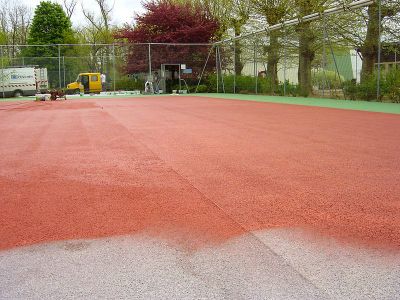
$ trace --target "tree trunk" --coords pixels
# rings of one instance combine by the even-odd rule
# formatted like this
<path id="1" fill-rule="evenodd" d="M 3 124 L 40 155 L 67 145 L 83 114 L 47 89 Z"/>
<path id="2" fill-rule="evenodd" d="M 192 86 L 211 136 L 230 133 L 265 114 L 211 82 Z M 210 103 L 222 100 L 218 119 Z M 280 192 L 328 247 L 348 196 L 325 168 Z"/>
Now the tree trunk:
<path id="1" fill-rule="evenodd" d="M 299 36 L 299 58 L 298 79 L 299 87 L 301 96 L 306 97 L 312 93 L 312 89 L 311 66 L 312 62 L 315 56 L 315 52 L 312 48 L 314 39 L 315 37 L 311 28 L 310 23 L 303 23 L 298 26 Z"/>
<path id="2" fill-rule="evenodd" d="M 271 93 L 275 93 L 277 85 L 278 85 L 278 73 L 279 51 L 279 40 L 278 38 L 280 33 L 277 31 L 274 31 L 270 32 L 270 43 L 268 47 L 267 48 L 267 55 L 268 53 L 267 62 L 267 76 L 271 81 Z"/>
<path id="3" fill-rule="evenodd" d="M 243 73 L 242 72 L 244 65 L 242 61 L 241 60 L 242 46 L 239 40 L 235 40 L 235 74 L 239 76 Z"/>
<path id="4" fill-rule="evenodd" d="M 240 40 L 237 39 L 234 41 L 235 45 L 235 74 L 239 76 L 243 73 L 242 72 L 244 65 L 241 59 L 242 47 Z M 240 36 L 241 32 L 241 26 L 237 25 L 235 25 L 234 28 L 235 33 L 235 37 L 238 36 Z"/>
<path id="5" fill-rule="evenodd" d="M 375 65 L 377 59 L 378 51 L 379 25 L 378 13 L 378 8 L 376 3 L 375 3 L 368 6 L 368 19 L 367 32 L 366 37 L 363 44 L 360 49 L 362 56 L 363 60 L 361 72 L 361 83 L 367 79 L 374 73 Z"/>

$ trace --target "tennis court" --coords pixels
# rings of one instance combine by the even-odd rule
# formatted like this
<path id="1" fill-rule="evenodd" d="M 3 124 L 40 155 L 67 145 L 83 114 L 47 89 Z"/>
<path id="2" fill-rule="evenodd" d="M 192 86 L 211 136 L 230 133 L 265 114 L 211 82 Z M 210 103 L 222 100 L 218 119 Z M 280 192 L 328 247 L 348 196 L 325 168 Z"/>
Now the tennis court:
<path id="1" fill-rule="evenodd" d="M 135 285 L 137 298 L 229 298 L 241 291 L 242 298 L 338 298 L 375 296 L 388 299 L 400 293 L 400 267 L 398 262 L 400 245 L 400 142 L 400 110 L 396 104 L 327 100 L 315 106 L 311 100 L 254 96 L 240 99 L 230 94 L 218 99 L 215 95 L 204 96 L 177 95 L 116 98 L 88 98 L 49 102 L 16 101 L 0 103 L 0 192 L 1 196 L 0 225 L 0 261 L 9 275 L 0 280 L 0 287 L 4 297 L 18 296 L 33 290 L 41 297 L 51 298 L 52 289 L 42 287 L 54 279 L 38 266 L 27 268 L 30 260 L 41 266 L 49 258 L 55 270 L 68 269 L 73 260 L 75 265 L 68 278 L 63 275 L 65 295 L 84 296 L 106 295 L 120 292 L 127 297 Z M 143 259 L 154 268 L 150 270 L 136 265 L 132 268 L 144 276 L 141 292 L 125 272 L 122 287 L 114 282 L 115 277 L 106 279 L 98 274 L 116 264 L 109 274 L 121 274 L 122 270 Z M 92 293 L 78 289 L 74 280 L 81 277 L 87 279 Z M 334 278 L 341 271 L 349 281 L 344 283 Z M 21 273 L 30 278 L 28 283 L 17 283 Z M 42 277 L 33 276 L 35 268 L 42 270 Z M 149 279 L 157 273 L 164 280 Z M 130 260 L 117 262 L 110 257 Z M 192 272 L 194 278 L 185 276 Z M 91 266 L 93 273 L 84 266 Z"/>

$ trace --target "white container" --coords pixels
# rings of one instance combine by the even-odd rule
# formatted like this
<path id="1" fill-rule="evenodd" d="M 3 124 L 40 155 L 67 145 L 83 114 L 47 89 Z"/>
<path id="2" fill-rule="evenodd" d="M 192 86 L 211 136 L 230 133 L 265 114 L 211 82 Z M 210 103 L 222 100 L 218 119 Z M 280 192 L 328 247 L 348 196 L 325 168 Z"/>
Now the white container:
<path id="1" fill-rule="evenodd" d="M 50 100 L 51 95 L 49 94 L 37 94 L 35 95 L 36 101 L 46 101 Z"/>

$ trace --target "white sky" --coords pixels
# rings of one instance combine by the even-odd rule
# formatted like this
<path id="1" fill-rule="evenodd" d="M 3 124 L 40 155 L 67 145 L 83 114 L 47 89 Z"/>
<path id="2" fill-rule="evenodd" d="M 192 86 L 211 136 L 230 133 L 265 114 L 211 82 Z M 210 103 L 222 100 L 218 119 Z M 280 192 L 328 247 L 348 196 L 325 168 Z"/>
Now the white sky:
<path id="1" fill-rule="evenodd" d="M 141 0 L 115 0 L 114 8 L 112 12 L 112 23 L 115 24 L 121 25 L 125 23 L 129 23 L 132 24 L 135 12 L 140 13 L 144 11 L 141 5 Z M 99 10 L 94 0 L 78 0 L 78 3 L 76 7 L 73 15 L 72 20 L 73 25 L 82 25 L 86 23 L 86 21 L 81 11 L 82 3 L 85 9 L 92 11 L 97 13 L 95 14 L 100 14 Z M 27 6 L 32 8 L 32 15 L 35 8 L 42 0 L 20 0 L 23 4 Z M 52 0 L 53 2 L 57 2 L 62 4 L 62 0 Z M 113 0 L 108 0 L 108 4 L 112 5 Z"/>

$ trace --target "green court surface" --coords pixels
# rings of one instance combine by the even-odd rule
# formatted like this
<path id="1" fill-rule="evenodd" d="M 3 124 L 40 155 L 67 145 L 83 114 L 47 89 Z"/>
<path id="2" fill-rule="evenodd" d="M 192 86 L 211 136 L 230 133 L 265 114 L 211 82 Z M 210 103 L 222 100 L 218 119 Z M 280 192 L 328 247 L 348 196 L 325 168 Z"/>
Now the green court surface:
<path id="1" fill-rule="evenodd" d="M 336 100 L 332 99 L 311 98 L 295 97 L 270 96 L 266 95 L 255 95 L 211 93 L 204 93 L 200 94 L 191 94 L 197 96 L 230 99 L 235 100 L 241 100 L 276 103 L 289 104 L 323 107 L 341 109 L 356 110 L 374 112 L 390 113 L 395 114 L 400 114 L 400 104 L 396 103 L 369 102 L 365 101 Z"/>
<path id="2" fill-rule="evenodd" d="M 0 98 L 0 103 L 4 102 L 8 102 L 23 101 L 32 101 L 35 99 L 31 97 L 19 97 L 17 98 Z"/>
<path id="3" fill-rule="evenodd" d="M 386 113 L 396 114 L 400 114 L 400 103 L 389 103 L 375 102 L 361 101 L 339 100 L 315 98 L 291 97 L 274 96 L 264 95 L 257 95 L 213 93 L 198 93 L 196 94 L 186 94 L 181 96 L 194 96 L 239 100 L 276 103 L 287 104 L 322 107 L 340 109 L 355 110 Z M 68 100 L 79 99 L 102 98 L 123 98 L 140 97 L 144 96 L 148 97 L 152 96 L 156 97 L 163 96 L 169 96 L 164 94 L 165 95 L 112 95 L 102 96 L 98 95 L 79 97 L 69 97 Z M 34 97 L 21 97 L 19 98 L 10 98 L 0 99 L 0 102 L 21 101 L 33 101 Z"/>

